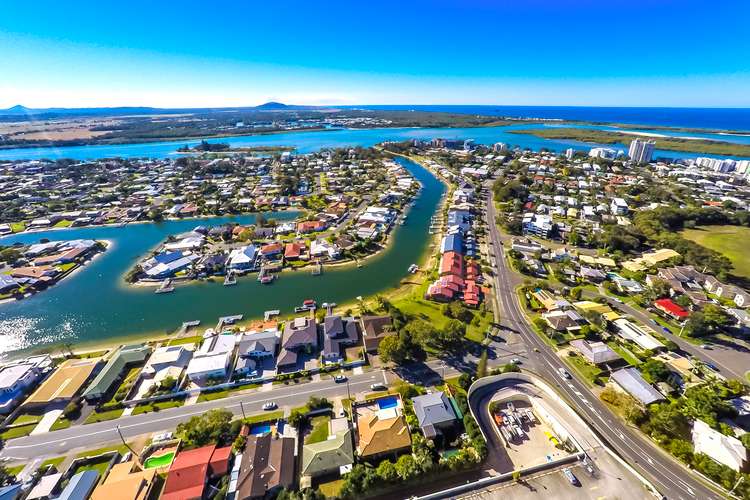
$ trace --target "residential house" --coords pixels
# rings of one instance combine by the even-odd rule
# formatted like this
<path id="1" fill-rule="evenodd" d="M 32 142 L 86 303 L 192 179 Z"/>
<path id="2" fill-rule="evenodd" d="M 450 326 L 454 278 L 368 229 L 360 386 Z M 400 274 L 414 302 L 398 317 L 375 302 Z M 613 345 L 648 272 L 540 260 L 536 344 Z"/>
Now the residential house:
<path id="1" fill-rule="evenodd" d="M 655 308 L 676 320 L 681 321 L 686 319 L 689 317 L 690 313 L 686 310 L 668 298 L 662 298 L 654 301 Z"/>
<path id="2" fill-rule="evenodd" d="M 692 433 L 692 440 L 694 448 L 694 453 L 704 453 L 712 459 L 738 472 L 747 470 L 748 461 L 747 450 L 739 439 L 732 436 L 728 436 L 712 428 L 706 423 L 700 419 L 696 419 L 693 424 Z"/>
<path id="3" fill-rule="evenodd" d="M 113 465 L 106 477 L 94 490 L 90 500 L 148 500 L 154 489 L 156 482 L 157 472 L 157 468 L 145 469 L 141 469 L 135 461 L 127 461 L 129 462 L 120 463 Z"/>
<path id="4" fill-rule="evenodd" d="M 183 345 L 157 347 L 150 356 L 140 374 L 142 381 L 138 392 L 142 394 L 146 392 L 152 386 L 161 384 L 166 379 L 170 378 L 176 381 L 178 387 L 182 377 L 183 373 L 193 355 L 193 351 L 189 350 Z"/>
<path id="5" fill-rule="evenodd" d="M 457 422 L 456 413 L 449 397 L 443 391 L 439 391 L 412 398 L 414 412 L 425 437 L 430 438 L 434 438 L 453 428 Z"/>
<path id="6" fill-rule="evenodd" d="M 99 473 L 95 470 L 86 470 L 76 474 L 72 477 L 71 477 L 66 486 L 56 499 L 57 500 L 80 500 L 89 498 L 96 485 L 99 480 Z"/>
<path id="7" fill-rule="evenodd" d="M 312 478 L 346 473 L 350 470 L 355 461 L 353 441 L 353 433 L 347 418 L 337 418 L 329 421 L 329 435 L 325 440 L 309 444 L 304 444 L 302 452 L 302 461 L 300 474 L 303 478 L 307 477 Z"/>
<path id="8" fill-rule="evenodd" d="M 256 377 L 262 375 L 262 367 L 265 361 L 274 359 L 280 339 L 281 334 L 278 330 L 274 329 L 260 332 L 247 333 L 241 336 L 238 342 L 237 355 L 237 359 L 234 370 L 235 374 L 245 377 Z"/>
<path id="9" fill-rule="evenodd" d="M 138 344 L 134 345 L 127 345 L 119 348 L 109 355 L 108 361 L 85 390 L 82 395 L 86 400 L 91 401 L 97 400 L 106 394 L 116 381 L 120 379 L 126 369 L 138 364 L 144 363 L 151 353 L 153 349 L 149 346 L 144 344 Z"/>
<path id="10" fill-rule="evenodd" d="M 643 378 L 638 370 L 633 367 L 628 367 L 616 371 L 611 374 L 610 379 L 615 385 L 632 396 L 638 401 L 644 405 L 648 405 L 658 401 L 664 400 L 664 396 L 646 381 Z"/>
<path id="11" fill-rule="evenodd" d="M 599 341 L 590 341 L 583 339 L 570 340 L 571 347 L 575 350 L 590 363 L 597 365 L 613 364 L 622 360 L 620 355 L 603 342 Z"/>
<path id="12" fill-rule="evenodd" d="M 161 500 L 203 500 L 206 485 L 210 478 L 222 476 L 228 472 L 231 447 L 217 448 L 215 444 L 198 448 L 179 452 L 176 456 L 169 469 L 164 488 L 161 495 Z"/>
<path id="13" fill-rule="evenodd" d="M 619 336 L 635 343 L 643 349 L 650 350 L 658 350 L 664 348 L 665 345 L 648 333 L 649 330 L 645 327 L 635 324 L 624 318 L 620 318 L 612 321 Z"/>
<path id="14" fill-rule="evenodd" d="M 337 315 L 330 315 L 325 317 L 323 325 L 323 343 L 322 356 L 324 361 L 331 362 L 336 362 L 343 359 L 342 348 L 349 346 L 356 345 L 359 339 L 358 326 L 357 322 L 352 318 L 343 318 Z"/>
<path id="15" fill-rule="evenodd" d="M 70 359 L 61 363 L 52 374 L 43 381 L 39 386 L 26 400 L 23 404 L 24 407 L 43 406 L 53 403 L 66 403 L 71 401 L 79 392 L 89 379 L 102 358 L 92 358 L 90 359 Z"/>
<path id="16" fill-rule="evenodd" d="M 363 340 L 366 351 L 370 353 L 376 353 L 380 343 L 385 337 L 397 334 L 393 328 L 392 320 L 390 316 L 362 316 L 360 319 L 363 335 Z"/>
<path id="17" fill-rule="evenodd" d="M 225 379 L 232 364 L 236 342 L 236 335 L 229 333 L 224 333 L 206 338 L 198 349 L 194 354 L 187 367 L 186 373 L 190 380 L 196 383 L 204 383 L 210 379 Z"/>
<path id="18" fill-rule="evenodd" d="M 557 331 L 569 331 L 580 330 L 581 326 L 585 321 L 578 313 L 573 310 L 554 310 L 541 315 L 542 317 L 550 327 Z"/>
<path id="19" fill-rule="evenodd" d="M 251 244 L 242 247 L 236 248 L 231 251 L 227 260 L 227 269 L 232 271 L 243 272 L 249 271 L 255 269 L 256 265 L 256 260 L 258 255 L 257 248 Z"/>
<path id="20" fill-rule="evenodd" d="M 8 414 L 20 403 L 23 396 L 31 388 L 36 385 L 43 373 L 35 363 L 19 362 L 19 363 L 6 366 L 0 368 L 0 414 Z"/>
<path id="21" fill-rule="evenodd" d="M 299 317 L 287 322 L 282 335 L 282 344 L 281 351 L 277 360 L 277 367 L 281 370 L 293 370 L 297 368 L 300 354 L 305 353 L 311 353 L 318 345 L 318 332 L 317 325 L 314 318 L 304 317 Z"/>
<path id="22" fill-rule="evenodd" d="M 376 460 L 388 455 L 395 455 L 411 448 L 411 438 L 408 426 L 403 415 L 403 405 L 399 396 L 387 396 L 352 408 L 355 413 L 357 433 L 357 451 L 361 458 L 367 460 Z"/>
<path id="23" fill-rule="evenodd" d="M 280 489 L 293 487 L 295 479 L 295 442 L 294 438 L 273 436 L 269 433 L 261 435 L 254 435 L 248 436 L 242 457 L 237 482 L 237 493 L 234 499 L 241 500 L 261 499 L 274 496 Z"/>

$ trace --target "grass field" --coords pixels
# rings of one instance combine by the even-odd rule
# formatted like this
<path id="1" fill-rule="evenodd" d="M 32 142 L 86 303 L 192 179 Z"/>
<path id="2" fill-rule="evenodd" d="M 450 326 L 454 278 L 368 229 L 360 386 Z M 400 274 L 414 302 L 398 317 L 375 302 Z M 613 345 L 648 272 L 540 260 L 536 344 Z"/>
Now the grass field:
<path id="1" fill-rule="evenodd" d="M 693 229 L 684 230 L 682 234 L 685 238 L 695 242 L 705 247 L 719 252 L 727 257 L 731 260 L 734 267 L 733 274 L 745 278 L 750 279 L 750 259 L 747 258 L 747 243 L 750 238 L 750 228 L 738 226 L 704 226 Z"/>
<path id="2" fill-rule="evenodd" d="M 124 413 L 124 408 L 117 408 L 117 409 L 102 411 L 94 411 L 88 416 L 84 422 L 84 424 L 88 424 L 93 423 L 111 420 L 119 418 Z"/>
<path id="3" fill-rule="evenodd" d="M 311 444 L 324 441 L 328 438 L 329 427 L 329 423 L 331 419 L 330 415 L 320 415 L 312 418 L 311 423 L 312 430 L 305 438 L 305 444 Z"/>

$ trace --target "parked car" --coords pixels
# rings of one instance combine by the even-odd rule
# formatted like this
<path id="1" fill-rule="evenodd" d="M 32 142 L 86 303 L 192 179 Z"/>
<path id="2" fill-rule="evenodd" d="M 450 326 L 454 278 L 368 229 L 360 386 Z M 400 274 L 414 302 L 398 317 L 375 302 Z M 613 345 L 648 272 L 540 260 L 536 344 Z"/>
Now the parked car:
<path id="1" fill-rule="evenodd" d="M 564 470 L 563 468 L 563 473 L 570 483 L 575 486 L 580 486 L 580 482 L 577 478 L 569 468 L 565 468 Z"/>
<path id="2" fill-rule="evenodd" d="M 344 375 L 338 375 L 334 376 L 334 381 L 337 383 L 345 382 L 347 379 L 348 378 Z"/>
<path id="3" fill-rule="evenodd" d="M 262 407 L 264 411 L 267 411 L 275 409 L 278 407 L 277 403 L 273 402 L 265 402 Z"/>
<path id="4" fill-rule="evenodd" d="M 171 432 L 162 432 L 164 433 L 157 434 L 153 436 L 152 441 L 155 442 L 167 441 L 172 439 L 173 437 L 173 433 Z"/>
<path id="5" fill-rule="evenodd" d="M 712 348 L 709 345 L 705 344 L 701 344 L 699 347 L 702 349 L 710 350 Z"/>
<path id="6" fill-rule="evenodd" d="M 522 363 L 522 361 L 518 358 L 512 358 L 510 361 L 511 364 L 517 365 Z"/>
<path id="7" fill-rule="evenodd" d="M 561 367 L 562 368 L 558 368 L 558 371 L 561 376 L 565 379 L 570 379 L 571 377 L 571 376 L 568 371 Z"/>
<path id="8" fill-rule="evenodd" d="M 370 389 L 374 391 L 378 391 L 387 390 L 387 388 L 384 384 L 380 383 L 375 383 L 370 386 Z"/>

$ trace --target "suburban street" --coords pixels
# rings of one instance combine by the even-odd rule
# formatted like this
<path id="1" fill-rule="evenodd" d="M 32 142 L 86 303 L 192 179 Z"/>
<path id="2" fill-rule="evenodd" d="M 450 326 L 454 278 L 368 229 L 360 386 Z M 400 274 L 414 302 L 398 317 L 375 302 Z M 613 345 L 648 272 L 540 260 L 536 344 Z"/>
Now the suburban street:
<path id="1" fill-rule="evenodd" d="M 606 408 L 582 381 L 578 380 L 574 374 L 571 379 L 562 378 L 558 370 L 567 367 L 548 345 L 532 331 L 520 307 L 515 290 L 518 280 L 506 264 L 503 248 L 495 221 L 495 209 L 490 192 L 487 202 L 487 217 L 491 244 L 494 250 L 496 274 L 494 284 L 504 329 L 520 334 L 527 344 L 532 364 L 539 375 L 555 385 L 566 400 L 605 442 L 633 467 L 642 474 L 664 495 L 669 498 L 691 499 L 698 498 L 723 498 L 684 467 L 635 430 L 626 425 Z"/>

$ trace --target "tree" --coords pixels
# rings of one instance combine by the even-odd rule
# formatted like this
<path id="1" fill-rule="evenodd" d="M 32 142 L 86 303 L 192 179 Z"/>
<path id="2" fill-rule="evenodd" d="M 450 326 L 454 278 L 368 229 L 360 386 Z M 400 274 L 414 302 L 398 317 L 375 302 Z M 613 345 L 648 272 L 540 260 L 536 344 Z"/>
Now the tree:
<path id="1" fill-rule="evenodd" d="M 750 433 L 744 433 L 740 438 L 741 441 L 745 448 L 750 449 Z"/>
<path id="2" fill-rule="evenodd" d="M 187 448 L 191 448 L 203 446 L 214 443 L 221 443 L 229 441 L 229 432 L 231 428 L 231 422 L 233 415 L 230 411 L 221 409 L 213 409 L 199 416 L 191 417 L 188 421 L 178 425 L 176 431 L 177 435 L 182 439 L 184 444 Z"/>
<path id="3" fill-rule="evenodd" d="M 397 461 L 395 465 L 398 475 L 402 480 L 407 481 L 413 478 L 419 474 L 419 469 L 412 455 L 406 454 L 408 455 L 402 455 Z"/>
<path id="4" fill-rule="evenodd" d="M 22 255 L 20 251 L 14 248 L 4 248 L 0 253 L 0 260 L 12 265 L 19 259 Z"/>
<path id="5" fill-rule="evenodd" d="M 664 362 L 653 358 L 648 360 L 639 367 L 644 377 L 648 382 L 652 383 L 665 382 L 671 375 L 671 371 Z"/>
<path id="6" fill-rule="evenodd" d="M 307 416 L 306 411 L 297 408 L 291 411 L 289 418 L 287 418 L 287 422 L 293 427 L 299 430 L 303 426 L 305 425 L 308 420 Z"/>
<path id="7" fill-rule="evenodd" d="M 446 324 L 443 329 L 438 332 L 434 337 L 433 343 L 439 347 L 445 349 L 452 349 L 458 347 L 463 343 L 466 332 L 466 325 L 457 319 L 451 319 Z"/>
<path id="8" fill-rule="evenodd" d="M 378 466 L 376 470 L 377 475 L 385 482 L 390 482 L 395 481 L 398 477 L 398 473 L 396 468 L 394 464 L 389 460 L 383 460 Z"/>
<path id="9" fill-rule="evenodd" d="M 391 335 L 383 338 L 378 347 L 378 354 L 381 360 L 386 363 L 393 362 L 400 365 L 404 360 L 404 356 L 400 349 L 400 343 L 398 335 Z"/>
<path id="10" fill-rule="evenodd" d="M 9 471 L 5 465 L 0 464 L 0 486 L 5 486 L 11 484 L 15 481 L 15 475 L 9 472 Z"/>
<path id="11" fill-rule="evenodd" d="M 476 378 L 479 379 L 487 376 L 487 358 L 488 354 L 486 349 L 484 349 L 481 354 L 477 366 Z"/>

